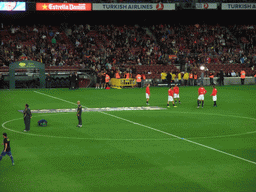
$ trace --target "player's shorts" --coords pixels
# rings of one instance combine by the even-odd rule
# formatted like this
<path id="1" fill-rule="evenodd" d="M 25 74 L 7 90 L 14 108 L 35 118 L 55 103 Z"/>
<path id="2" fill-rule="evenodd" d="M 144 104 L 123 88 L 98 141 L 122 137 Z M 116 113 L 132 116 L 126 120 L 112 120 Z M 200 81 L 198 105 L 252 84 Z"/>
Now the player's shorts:
<path id="1" fill-rule="evenodd" d="M 168 102 L 171 101 L 172 102 L 173 101 L 173 97 L 172 96 L 168 96 Z"/>
<path id="2" fill-rule="evenodd" d="M 174 93 L 174 99 L 177 98 L 179 98 L 179 94 Z"/>
<path id="3" fill-rule="evenodd" d="M 146 99 L 149 99 L 150 95 L 149 97 L 148 93 L 146 93 Z"/>
<path id="4" fill-rule="evenodd" d="M 213 99 L 213 101 L 217 101 L 217 95 L 212 97 Z"/>
<path id="5" fill-rule="evenodd" d="M 11 151 L 7 152 L 5 152 L 3 151 L 1 154 L 1 156 L 5 156 L 7 154 L 9 156 L 13 155 L 11 153 Z"/>
<path id="6" fill-rule="evenodd" d="M 198 100 L 204 100 L 204 95 L 199 95 L 198 98 Z"/>

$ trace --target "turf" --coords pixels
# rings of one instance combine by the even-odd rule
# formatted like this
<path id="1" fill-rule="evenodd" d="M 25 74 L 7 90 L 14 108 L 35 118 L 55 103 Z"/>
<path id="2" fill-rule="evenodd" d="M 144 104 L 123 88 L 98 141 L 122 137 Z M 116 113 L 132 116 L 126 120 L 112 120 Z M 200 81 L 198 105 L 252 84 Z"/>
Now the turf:
<path id="1" fill-rule="evenodd" d="M 101 112 L 82 112 L 83 128 L 76 128 L 78 121 L 75 113 L 34 114 L 31 123 L 31 131 L 27 133 L 22 132 L 24 128 L 22 114 L 17 110 L 23 110 L 27 102 L 31 109 L 57 109 L 76 108 L 76 102 L 80 99 L 82 106 L 91 108 L 114 107 L 132 107 L 145 106 L 145 89 L 138 89 L 106 90 L 84 89 L 75 90 L 57 89 L 1 90 L 0 95 L 1 113 L 0 120 L 2 132 L 6 132 L 11 141 L 11 145 L 15 166 L 12 166 L 9 157 L 5 156 L 0 163 L 1 169 L 0 192 L 13 191 L 17 192 L 28 191 L 146 191 L 227 191 L 256 191 L 256 138 L 256 116 L 255 101 L 256 85 L 247 85 L 243 86 L 230 86 L 218 87 L 218 107 L 214 108 L 210 95 L 212 88 L 206 86 L 205 107 L 197 109 L 197 87 L 180 87 L 181 104 L 177 104 L 177 108 L 171 107 L 165 110 L 155 111 L 123 111 Z M 166 108 L 168 88 L 151 87 L 150 106 L 157 106 Z M 44 118 L 49 122 L 47 127 L 37 127 L 37 121 Z"/>

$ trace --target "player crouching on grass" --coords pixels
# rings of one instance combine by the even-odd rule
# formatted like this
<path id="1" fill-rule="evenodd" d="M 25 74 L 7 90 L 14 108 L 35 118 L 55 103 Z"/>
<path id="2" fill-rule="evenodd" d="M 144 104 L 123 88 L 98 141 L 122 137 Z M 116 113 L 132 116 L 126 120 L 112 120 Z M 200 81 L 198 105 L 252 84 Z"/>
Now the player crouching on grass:
<path id="1" fill-rule="evenodd" d="M 169 105 L 170 100 L 175 108 L 176 107 L 178 106 L 175 106 L 173 98 L 173 93 L 172 86 L 170 86 L 170 89 L 168 91 L 168 100 L 167 105 L 168 109 L 170 106 Z"/>
<path id="2" fill-rule="evenodd" d="M 176 83 L 175 86 L 173 89 L 174 95 L 175 103 L 177 103 L 177 97 L 179 101 L 179 104 L 181 104 L 179 94 L 179 88 Z"/>
<path id="3" fill-rule="evenodd" d="M 207 92 L 203 86 L 202 84 L 198 90 L 198 94 L 199 94 L 197 102 L 198 106 L 196 107 L 199 108 L 200 104 L 201 101 L 202 103 L 202 109 L 204 105 L 204 96 Z"/>
<path id="4" fill-rule="evenodd" d="M 217 90 L 214 85 L 213 87 L 212 85 L 213 89 L 212 94 L 209 96 L 212 96 L 212 98 L 214 102 L 214 103 L 213 107 L 217 107 L 216 100 L 217 102 Z"/>

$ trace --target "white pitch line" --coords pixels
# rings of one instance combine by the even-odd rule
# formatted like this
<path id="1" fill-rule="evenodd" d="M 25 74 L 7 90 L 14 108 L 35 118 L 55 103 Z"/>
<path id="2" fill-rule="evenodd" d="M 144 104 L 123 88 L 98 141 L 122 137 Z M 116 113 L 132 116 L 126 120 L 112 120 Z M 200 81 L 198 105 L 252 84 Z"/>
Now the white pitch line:
<path id="1" fill-rule="evenodd" d="M 256 165 L 256 162 L 252 161 L 249 160 L 232 154 L 216 149 L 202 144 L 197 142 L 192 141 L 184 138 L 182 138 L 176 135 L 171 134 L 167 132 L 156 129 L 142 124 L 137 123 L 137 125 L 153 130 L 159 132 L 176 138 L 179 139 L 183 140 L 188 142 L 205 148 L 210 149 L 217 152 L 233 157 L 239 159 Z M 135 122 L 129 120 L 113 115 L 103 112 L 99 112 L 101 113 L 126 121 L 134 124 Z M 41 93 L 37 91 L 34 91 L 34 92 L 50 97 L 63 101 L 70 103 L 75 104 L 75 103 L 70 102 L 66 100 L 65 100 L 55 97 L 45 94 Z"/>
<path id="2" fill-rule="evenodd" d="M 77 103 L 72 102 L 62 99 L 49 95 L 36 91 L 33 91 L 36 93 L 50 97 L 58 100 L 66 102 L 72 104 L 77 105 Z M 86 108 L 88 107 L 84 106 L 82 106 Z"/>
<path id="3" fill-rule="evenodd" d="M 56 136 L 48 135 L 42 135 L 30 133 L 26 133 L 19 131 L 13 130 L 6 127 L 5 124 L 9 123 L 14 121 L 24 119 L 22 118 L 16 118 L 18 119 L 14 119 L 4 122 L 1 126 L 5 129 L 16 133 L 29 135 L 41 137 L 46 137 L 63 139 L 67 139 L 86 140 L 91 140 L 110 141 L 160 141 L 173 140 L 177 139 L 176 140 L 179 138 L 171 138 L 153 139 L 155 138 L 147 139 L 140 139 L 142 138 L 136 139 L 128 139 L 122 138 L 124 139 L 108 138 L 87 138 L 69 137 Z M 256 131 L 252 131 L 254 132 L 249 132 L 236 134 L 226 135 L 217 136 L 201 137 L 196 137 L 186 138 L 189 139 L 208 139 L 224 137 L 238 136 L 243 135 L 256 133 Z M 37 117 L 44 116 L 57 115 L 60 113 L 52 113 L 50 114 L 46 114 L 35 116 Z M 138 123 L 133 123 L 138 125 L 140 124 Z M 69 113 L 61 113 L 64 114 L 64 115 Z M 109 115 L 108 113 L 107 115 Z"/>

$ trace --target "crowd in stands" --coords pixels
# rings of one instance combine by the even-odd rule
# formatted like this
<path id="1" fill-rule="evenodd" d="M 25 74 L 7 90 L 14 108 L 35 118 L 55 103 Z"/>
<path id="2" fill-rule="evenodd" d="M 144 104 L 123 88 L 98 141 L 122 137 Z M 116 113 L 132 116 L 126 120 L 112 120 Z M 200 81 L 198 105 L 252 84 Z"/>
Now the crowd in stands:
<path id="1" fill-rule="evenodd" d="M 181 66 L 180 71 L 175 67 L 171 68 L 174 72 L 185 71 L 191 71 L 198 72 L 200 65 L 210 66 L 214 65 L 219 66 L 225 64 L 240 64 L 248 68 L 256 64 L 256 57 L 254 53 L 254 46 L 256 42 L 254 28 L 246 26 L 232 26 L 228 28 L 217 25 L 172 25 L 164 24 L 154 25 L 147 27 L 142 27 L 138 25 L 124 25 L 120 26 L 112 25 L 99 25 L 93 26 L 87 25 L 78 25 L 66 26 L 62 25 L 58 27 L 42 25 L 26 26 L 16 26 L 10 25 L 1 31 L 0 66 L 7 66 L 12 62 L 26 59 L 45 63 L 46 67 L 55 66 L 74 66 L 78 68 L 89 70 L 96 74 L 103 71 L 114 74 L 115 69 L 122 72 L 131 71 L 135 76 L 138 66 L 151 66 L 155 65 L 172 66 L 178 65 Z M 145 68 L 143 72 L 149 76 L 157 74 L 159 78 L 162 70 Z M 231 68 L 224 68 L 227 77 L 231 72 Z M 219 69 L 212 67 L 210 70 L 217 74 Z M 239 39 L 235 38 L 237 34 L 243 38 Z"/>

